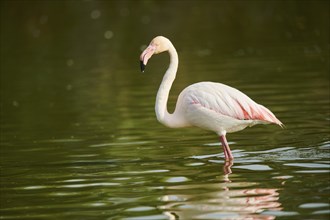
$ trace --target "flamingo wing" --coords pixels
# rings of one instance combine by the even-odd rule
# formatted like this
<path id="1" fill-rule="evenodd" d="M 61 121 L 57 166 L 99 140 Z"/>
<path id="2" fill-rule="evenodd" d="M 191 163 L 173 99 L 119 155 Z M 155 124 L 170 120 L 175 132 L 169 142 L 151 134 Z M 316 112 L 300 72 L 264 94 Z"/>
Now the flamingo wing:
<path id="1" fill-rule="evenodd" d="M 207 109 L 215 112 L 220 115 L 229 117 L 234 119 L 241 120 L 245 120 L 260 121 L 264 123 L 274 123 L 282 126 L 282 124 L 276 117 L 272 112 L 265 107 L 255 102 L 246 95 L 238 90 L 229 86 L 220 83 L 206 82 L 200 82 L 192 85 L 186 88 L 184 92 L 186 95 L 186 101 L 188 105 L 199 105 Z"/>

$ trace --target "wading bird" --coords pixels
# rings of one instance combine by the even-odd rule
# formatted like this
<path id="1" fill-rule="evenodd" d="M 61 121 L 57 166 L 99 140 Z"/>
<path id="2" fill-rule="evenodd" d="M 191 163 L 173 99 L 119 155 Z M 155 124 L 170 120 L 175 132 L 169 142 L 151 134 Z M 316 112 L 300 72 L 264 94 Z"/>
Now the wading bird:
<path id="1" fill-rule="evenodd" d="M 169 94 L 172 84 L 175 79 L 178 67 L 178 55 L 175 48 L 169 39 L 162 36 L 157 36 L 151 42 L 147 48 L 142 53 L 140 57 L 140 63 L 141 71 L 143 72 L 148 61 L 152 55 L 168 51 L 170 58 L 170 65 L 165 73 L 157 94 L 155 106 L 155 110 L 158 121 L 168 127 L 173 128 L 195 126 L 204 129 L 212 131 L 219 135 L 223 148 L 225 160 L 232 160 L 233 156 L 226 139 L 226 133 L 236 132 L 242 130 L 248 126 L 250 127 L 257 124 L 264 124 L 273 123 L 281 126 L 283 125 L 275 116 L 272 112 L 265 107 L 256 103 L 246 95 L 238 90 L 229 86 L 220 83 L 210 82 L 201 82 L 190 85 L 183 90 L 178 97 L 175 110 L 172 114 L 167 111 L 167 103 Z"/>

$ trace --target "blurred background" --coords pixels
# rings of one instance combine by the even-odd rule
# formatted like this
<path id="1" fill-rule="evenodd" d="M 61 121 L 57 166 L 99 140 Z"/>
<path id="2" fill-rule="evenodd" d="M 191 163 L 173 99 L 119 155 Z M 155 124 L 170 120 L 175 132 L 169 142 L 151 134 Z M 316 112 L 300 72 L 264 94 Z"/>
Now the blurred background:
<path id="1" fill-rule="evenodd" d="M 184 219 L 219 219 L 233 216 L 237 219 L 302 219 L 307 216 L 313 219 L 327 219 L 329 215 L 328 193 L 329 177 L 330 118 L 329 83 L 329 0 L 268 0 L 166 0 L 111 0 L 107 1 L 85 0 L 32 0 L 2 0 L 0 4 L 1 11 L 0 40 L 0 161 L 1 189 L 0 193 L 1 218 L 45 218 L 98 219 L 102 217 L 112 219 L 175 219 L 177 215 Z M 221 82 L 239 89 L 256 101 L 271 109 L 285 125 L 285 130 L 275 126 L 259 126 L 227 136 L 236 158 L 230 180 L 223 181 L 223 155 L 215 134 L 197 129 L 169 129 L 158 123 L 154 113 L 154 104 L 157 90 L 169 61 L 167 53 L 152 57 L 143 75 L 139 69 L 139 54 L 157 34 L 168 37 L 177 49 L 180 61 L 178 74 L 170 94 L 169 111 L 173 110 L 178 93 L 188 85 L 200 81 L 212 81 Z"/>
<path id="2" fill-rule="evenodd" d="M 126 116 L 122 116 L 117 105 L 125 106 L 130 98 L 127 90 L 152 84 L 156 84 L 151 94 L 155 93 L 168 61 L 153 64 L 154 69 L 147 70 L 148 76 L 140 76 L 138 64 L 141 50 L 154 36 L 163 35 L 171 39 L 177 48 L 182 65 L 179 81 L 187 85 L 197 81 L 208 80 L 220 81 L 226 83 L 226 69 L 230 64 L 225 60 L 234 57 L 242 57 L 239 62 L 246 62 L 242 68 L 248 68 L 256 64 L 247 60 L 252 57 L 271 57 L 276 55 L 281 56 L 281 60 L 289 59 L 299 65 L 308 59 L 317 60 L 322 72 L 324 80 L 329 72 L 329 3 L 325 1 L 204 1 L 94 1 L 90 0 L 76 1 L 22 1 L 16 0 L 1 2 L 1 116 L 2 126 L 9 124 L 19 124 L 18 129 L 34 130 L 34 128 L 50 137 L 55 134 L 49 134 L 49 129 L 56 130 L 61 129 L 65 137 L 65 129 L 75 123 L 85 123 L 90 126 L 89 118 L 96 117 L 94 109 L 101 108 L 117 117 L 99 116 L 106 118 L 108 128 L 115 129 L 118 124 L 130 119 Z M 275 80 L 279 77 L 289 77 L 286 72 L 280 75 L 265 76 L 269 80 Z M 209 77 L 205 68 L 217 68 L 217 73 Z M 238 79 L 247 73 L 241 71 L 232 77 Z M 200 65 L 212 58 L 212 64 Z M 271 67 L 283 71 L 280 64 Z M 149 75 L 157 71 L 158 78 Z M 232 69 L 241 67 L 233 63 Z M 253 73 L 246 78 L 256 77 Z"/>

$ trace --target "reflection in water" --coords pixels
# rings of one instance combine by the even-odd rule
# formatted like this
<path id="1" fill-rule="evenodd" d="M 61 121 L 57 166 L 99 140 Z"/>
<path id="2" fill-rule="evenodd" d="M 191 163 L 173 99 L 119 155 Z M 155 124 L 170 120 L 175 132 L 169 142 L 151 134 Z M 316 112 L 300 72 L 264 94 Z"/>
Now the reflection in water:
<path id="1" fill-rule="evenodd" d="M 229 181 L 228 176 L 228 175 L 232 173 L 231 168 L 233 164 L 233 160 L 226 160 L 224 165 L 223 169 L 225 176 L 224 174 L 225 179 Z"/>
<path id="2" fill-rule="evenodd" d="M 272 188 L 251 188 L 259 183 L 249 182 L 232 182 L 229 178 L 231 171 L 232 161 L 226 161 L 226 162 L 223 168 L 224 172 L 223 178 L 224 182 L 210 184 L 196 185 L 187 185 L 173 186 L 165 187 L 171 192 L 180 189 L 180 192 L 193 189 L 197 192 L 201 191 L 202 193 L 190 194 L 182 194 L 178 195 L 174 194 L 168 194 L 161 197 L 161 200 L 166 204 L 159 207 L 169 219 L 268 219 L 275 219 L 275 216 L 271 215 L 261 215 L 259 214 L 267 210 L 274 211 L 282 210 L 281 204 L 279 201 L 279 196 L 278 189 Z M 203 193 L 203 189 L 208 188 L 207 192 Z"/>

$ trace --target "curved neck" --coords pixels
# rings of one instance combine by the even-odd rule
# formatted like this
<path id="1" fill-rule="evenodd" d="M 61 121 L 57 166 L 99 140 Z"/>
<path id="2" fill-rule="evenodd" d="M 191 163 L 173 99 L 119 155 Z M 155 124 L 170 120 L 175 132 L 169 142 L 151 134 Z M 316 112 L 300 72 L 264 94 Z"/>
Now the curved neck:
<path id="1" fill-rule="evenodd" d="M 178 67 L 178 55 L 176 51 L 176 50 L 172 44 L 170 44 L 168 52 L 169 52 L 170 58 L 170 64 L 164 76 L 160 86 L 157 94 L 155 108 L 156 114 L 158 121 L 167 126 L 172 127 L 173 127 L 173 121 L 171 117 L 173 116 L 172 114 L 168 113 L 167 107 L 167 103 L 170 90 L 174 80 L 175 80 L 176 74 Z"/>

